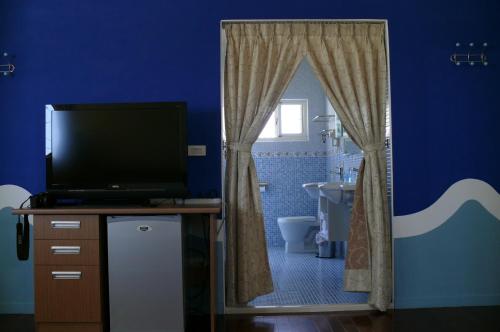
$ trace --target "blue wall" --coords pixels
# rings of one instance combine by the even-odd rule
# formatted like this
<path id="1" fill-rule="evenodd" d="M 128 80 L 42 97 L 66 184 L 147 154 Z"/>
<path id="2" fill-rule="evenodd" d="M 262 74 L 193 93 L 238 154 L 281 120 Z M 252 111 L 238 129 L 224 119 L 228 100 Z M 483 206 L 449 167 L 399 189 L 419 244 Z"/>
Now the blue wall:
<path id="1" fill-rule="evenodd" d="M 190 189 L 196 195 L 215 189 L 220 191 L 220 78 L 219 23 L 220 19 L 297 18 L 380 18 L 389 20 L 391 68 L 394 168 L 394 209 L 396 216 L 422 210 L 434 202 L 450 185 L 463 178 L 480 178 L 500 192 L 499 156 L 496 152 L 500 141 L 498 95 L 500 83 L 499 61 L 500 3 L 495 0 L 474 2 L 462 0 L 426 1 L 368 0 L 350 1 L 312 0 L 308 2 L 257 0 L 244 2 L 187 0 L 180 2 L 154 0 L 141 2 L 129 0 L 89 1 L 70 2 L 62 0 L 31 1 L 3 0 L 0 4 L 0 48 L 16 55 L 17 74 L 13 79 L 0 78 L 0 184 L 14 183 L 36 193 L 44 189 L 44 126 L 43 105 L 48 103 L 183 100 L 189 103 L 189 144 L 207 144 L 208 157 L 190 160 Z M 448 60 L 456 41 L 489 41 L 490 67 L 453 66 Z M 410 289 L 414 286 L 403 278 L 397 289 Z M 420 250 L 419 242 L 408 247 L 408 256 Z M 447 229 L 446 236 L 455 239 L 460 236 L 454 229 Z M 480 238 L 487 236 L 472 228 L 471 235 Z M 457 288 L 455 292 L 467 292 L 473 288 Z M 18 275 L 19 279 L 29 282 L 28 276 Z M 406 272 L 396 269 L 396 283 L 400 274 Z M 428 302 L 424 298 L 418 304 L 424 307 Z M 0 262 L 2 269 L 6 264 L 2 255 Z M 444 260 L 455 253 L 444 254 Z M 422 265 L 424 270 L 433 265 Z"/>
<path id="2" fill-rule="evenodd" d="M 30 246 L 30 258 L 26 261 L 18 261 L 16 251 L 16 240 L 15 225 L 18 219 L 11 212 L 11 208 L 2 208 L 0 211 L 0 234 L 1 238 L 0 245 L 0 313 L 30 313 L 34 311 L 33 302 L 33 245 Z M 33 228 L 31 227 L 30 235 L 33 233 Z"/>
<path id="3" fill-rule="evenodd" d="M 500 243 L 500 221 L 490 213 L 477 200 L 469 200 L 464 203 L 444 224 L 428 233 L 412 237 L 395 239 L 394 258 L 398 278 L 395 283 L 395 305 L 399 308 L 457 306 L 500 305 Z"/>

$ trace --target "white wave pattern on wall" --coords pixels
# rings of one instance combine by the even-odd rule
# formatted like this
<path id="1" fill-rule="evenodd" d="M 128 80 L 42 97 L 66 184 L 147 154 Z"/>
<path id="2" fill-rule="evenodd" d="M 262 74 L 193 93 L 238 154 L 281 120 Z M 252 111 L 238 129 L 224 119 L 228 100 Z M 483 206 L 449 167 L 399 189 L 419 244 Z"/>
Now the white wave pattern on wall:
<path id="1" fill-rule="evenodd" d="M 19 186 L 15 185 L 8 184 L 6 185 L 0 185 L 0 210 L 8 207 L 13 208 L 18 208 L 22 202 L 31 196 L 31 193 L 25 189 Z M 32 225 L 32 219 L 30 216 L 30 222 Z"/>
<path id="2" fill-rule="evenodd" d="M 408 215 L 394 216 L 393 221 L 393 234 L 394 238 L 401 238 L 422 235 L 435 229 L 444 223 L 466 202 L 470 200 L 474 200 L 478 202 L 488 211 L 500 221 L 500 194 L 491 186 L 487 183 L 483 181 L 475 179 L 463 179 L 451 185 L 436 202 L 424 210 Z"/>

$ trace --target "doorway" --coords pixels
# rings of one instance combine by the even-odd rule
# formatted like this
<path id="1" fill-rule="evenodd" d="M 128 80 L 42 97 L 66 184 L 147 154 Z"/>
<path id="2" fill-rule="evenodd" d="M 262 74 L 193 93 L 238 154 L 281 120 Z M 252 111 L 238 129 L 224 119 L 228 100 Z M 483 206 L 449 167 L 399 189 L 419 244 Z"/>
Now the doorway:
<path id="1" fill-rule="evenodd" d="M 331 241 L 326 257 L 318 258 L 320 240 L 317 236 L 320 223 L 320 211 L 318 199 L 310 196 L 304 186 L 311 183 L 356 182 L 356 174 L 363 156 L 361 152 L 342 129 L 342 125 L 338 119 L 308 61 L 304 58 L 281 100 L 279 105 L 264 128 L 258 141 L 253 145 L 252 152 L 258 175 L 265 221 L 265 228 L 269 259 L 273 276 L 274 292 L 257 298 L 250 302 L 247 307 L 226 307 L 226 313 L 257 312 L 298 312 L 338 310 L 364 310 L 371 308 L 366 304 L 368 296 L 364 293 L 343 292 L 344 255 L 347 246 L 345 241 Z M 287 242 L 280 227 L 279 219 L 285 217 L 304 217 L 291 222 L 307 223 L 307 216 L 312 222 L 304 232 L 304 250 L 286 250 Z M 225 49 L 223 32 L 221 24 L 221 79 L 221 99 L 223 103 L 224 73 L 224 59 Z M 387 133 L 390 140 L 390 116 L 388 117 Z M 222 178 L 224 182 L 224 158 L 222 158 Z M 390 165 L 388 167 L 388 189 L 390 186 Z M 390 115 L 390 99 L 388 96 L 387 111 Z M 388 166 L 391 158 L 390 149 L 388 149 Z"/>

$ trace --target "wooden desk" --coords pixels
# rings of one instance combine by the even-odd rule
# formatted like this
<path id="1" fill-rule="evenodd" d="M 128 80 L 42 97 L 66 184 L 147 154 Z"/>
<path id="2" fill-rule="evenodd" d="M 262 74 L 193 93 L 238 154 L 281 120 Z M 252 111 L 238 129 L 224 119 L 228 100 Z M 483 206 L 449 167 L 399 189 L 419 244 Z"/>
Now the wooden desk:
<path id="1" fill-rule="evenodd" d="M 46 302 L 41 303 L 36 294 L 45 294 L 52 291 L 51 298 L 61 300 L 62 293 L 73 292 L 82 294 L 82 289 L 77 290 L 69 289 L 61 290 L 49 285 L 45 277 L 35 277 L 35 320 L 39 332 L 95 332 L 101 332 L 106 330 L 103 312 L 105 303 L 102 288 L 103 274 L 100 268 L 105 261 L 102 257 L 107 254 L 102 250 L 102 240 L 99 229 L 105 226 L 105 217 L 109 215 L 155 215 L 178 214 L 200 214 L 209 216 L 210 222 L 210 317 L 211 332 L 215 330 L 217 288 L 216 271 L 217 216 L 221 211 L 221 204 L 211 205 L 164 205 L 150 208 L 129 206 L 117 207 L 65 207 L 34 209 L 13 209 L 13 214 L 34 215 L 35 261 L 35 270 L 43 271 L 47 264 L 65 264 L 54 260 L 60 258 L 48 258 L 43 255 L 37 255 L 36 251 L 48 244 L 44 242 L 54 239 L 65 241 L 73 240 L 88 244 L 92 248 L 87 251 L 94 254 L 81 258 L 79 262 L 92 278 L 91 284 L 85 286 L 84 290 L 86 295 L 82 302 L 87 304 L 87 308 L 80 306 L 82 312 L 71 312 L 71 308 L 61 316 L 49 310 L 51 303 Z M 82 227 L 77 233 L 67 229 L 55 231 L 47 226 L 52 217 L 60 219 L 61 215 L 66 220 L 81 220 Z M 93 304 L 104 307 L 94 311 Z M 97 289 L 97 294 L 85 291 L 88 290 Z"/>

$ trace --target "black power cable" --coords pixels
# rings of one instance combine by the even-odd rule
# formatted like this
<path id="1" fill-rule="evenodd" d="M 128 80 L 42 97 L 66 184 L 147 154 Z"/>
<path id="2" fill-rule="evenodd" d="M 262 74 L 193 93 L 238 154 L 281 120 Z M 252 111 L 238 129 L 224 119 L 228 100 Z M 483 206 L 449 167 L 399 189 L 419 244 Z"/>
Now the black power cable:
<path id="1" fill-rule="evenodd" d="M 204 271 L 202 278 L 201 288 L 197 292 L 192 295 L 188 296 L 187 298 L 191 305 L 187 309 L 192 313 L 203 314 L 202 306 L 204 305 L 204 300 L 203 296 L 208 289 L 209 283 L 209 263 L 207 255 L 210 249 L 208 236 L 209 232 L 209 225 L 204 217 L 202 217 L 202 230 L 204 247 L 205 251 L 194 248 L 187 247 L 188 252 L 197 253 L 202 259 L 202 263 L 201 265 Z M 191 304 L 196 301 L 196 306 Z"/>
<path id="2" fill-rule="evenodd" d="M 30 238 L 30 232 L 29 217 L 26 213 L 23 217 L 23 223 L 21 223 L 21 215 L 18 215 L 17 219 L 16 228 L 16 246 L 17 256 L 19 260 L 23 261 L 28 260 L 29 256 Z M 31 196 L 21 203 L 19 209 L 22 209 L 24 204 L 31 198 Z"/>

